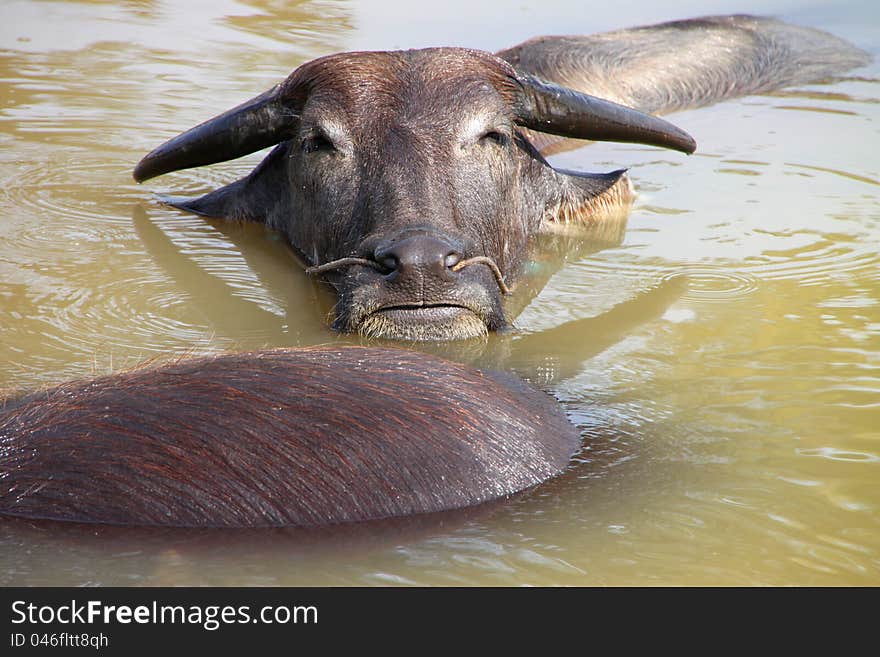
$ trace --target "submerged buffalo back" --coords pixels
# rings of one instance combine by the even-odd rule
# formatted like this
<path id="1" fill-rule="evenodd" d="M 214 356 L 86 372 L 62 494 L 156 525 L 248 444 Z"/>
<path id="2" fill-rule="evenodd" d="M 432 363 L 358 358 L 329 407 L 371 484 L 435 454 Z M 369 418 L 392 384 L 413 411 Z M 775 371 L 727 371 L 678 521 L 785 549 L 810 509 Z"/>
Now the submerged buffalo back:
<path id="1" fill-rule="evenodd" d="M 496 54 L 517 69 L 580 91 L 598 95 L 646 112 L 663 114 L 687 108 L 705 106 L 728 98 L 771 91 L 792 85 L 819 81 L 870 61 L 870 55 L 851 44 L 824 31 L 788 24 L 772 18 L 747 15 L 730 15 L 697 18 L 591 35 L 537 37 Z"/>
<path id="2" fill-rule="evenodd" d="M 412 351 L 353 347 L 283 350 L 191 359 L 62 386 L 31 396 L 0 420 L 0 513 L 27 517 L 120 524 L 192 526 L 255 526 L 312 525 L 407 515 L 469 506 L 530 487 L 562 471 L 576 447 L 579 435 L 551 399 L 511 376 L 486 373 Z"/>

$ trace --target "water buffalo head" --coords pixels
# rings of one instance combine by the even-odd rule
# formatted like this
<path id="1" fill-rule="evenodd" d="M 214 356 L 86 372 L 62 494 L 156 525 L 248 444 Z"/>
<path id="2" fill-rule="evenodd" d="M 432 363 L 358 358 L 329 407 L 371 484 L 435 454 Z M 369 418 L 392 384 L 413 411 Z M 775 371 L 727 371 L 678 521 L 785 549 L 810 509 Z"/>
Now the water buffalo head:
<path id="1" fill-rule="evenodd" d="M 164 173 L 236 158 L 276 144 L 274 149 L 249 176 L 199 198 L 171 201 L 172 205 L 203 215 L 261 222 L 282 233 L 310 266 L 309 272 L 323 276 L 338 292 L 334 329 L 402 340 L 444 340 L 478 336 L 507 326 L 502 298 L 522 270 L 530 241 L 546 222 L 568 217 L 590 220 L 611 194 L 629 193 L 621 170 L 604 175 L 567 172 L 552 168 L 529 140 L 529 130 L 575 138 L 645 143 L 692 152 L 696 146 L 689 135 L 659 118 L 529 77 L 489 53 L 455 47 L 406 51 L 340 53 L 308 62 L 271 90 L 177 136 L 148 154 L 137 166 L 133 175 L 139 182 Z"/>

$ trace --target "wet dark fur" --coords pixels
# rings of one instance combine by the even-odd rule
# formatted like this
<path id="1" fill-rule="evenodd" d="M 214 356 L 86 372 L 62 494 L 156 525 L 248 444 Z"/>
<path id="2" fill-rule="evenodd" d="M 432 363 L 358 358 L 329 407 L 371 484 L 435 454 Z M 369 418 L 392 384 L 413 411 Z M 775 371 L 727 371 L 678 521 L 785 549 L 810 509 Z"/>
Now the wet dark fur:
<path id="1" fill-rule="evenodd" d="M 561 471 L 578 445 L 578 434 L 551 397 L 532 389 L 513 376 L 483 372 L 431 356 L 405 350 L 349 347 L 279 350 L 190 359 L 61 386 L 23 398 L 0 414 L 0 513 L 14 516 L 98 523 L 206 527 L 308 526 L 410 515 L 471 506 L 534 486 Z"/>

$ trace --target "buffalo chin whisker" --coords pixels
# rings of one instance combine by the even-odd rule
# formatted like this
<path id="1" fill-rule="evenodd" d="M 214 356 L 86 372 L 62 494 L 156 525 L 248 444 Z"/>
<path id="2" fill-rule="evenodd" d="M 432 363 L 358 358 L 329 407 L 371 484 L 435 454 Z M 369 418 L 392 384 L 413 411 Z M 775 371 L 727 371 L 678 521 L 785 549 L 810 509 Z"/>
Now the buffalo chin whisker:
<path id="1" fill-rule="evenodd" d="M 450 268 L 453 272 L 457 272 L 467 266 L 474 264 L 485 264 L 491 271 L 502 294 L 506 295 L 510 295 L 511 291 L 504 281 L 503 276 L 499 268 L 492 258 L 485 256 L 478 256 L 462 260 Z"/>
<path id="2" fill-rule="evenodd" d="M 310 276 L 317 275 L 343 267 L 357 265 L 369 266 L 380 271 L 386 271 L 379 263 L 372 260 L 354 257 L 347 257 L 327 262 L 323 264 L 306 268 L 305 273 Z"/>

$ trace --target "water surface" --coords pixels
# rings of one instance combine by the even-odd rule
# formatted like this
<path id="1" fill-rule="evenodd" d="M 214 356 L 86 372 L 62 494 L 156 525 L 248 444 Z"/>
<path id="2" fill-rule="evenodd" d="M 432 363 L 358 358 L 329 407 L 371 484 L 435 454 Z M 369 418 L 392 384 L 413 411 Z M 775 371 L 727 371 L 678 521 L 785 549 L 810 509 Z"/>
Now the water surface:
<path id="1" fill-rule="evenodd" d="M 877 63 L 837 79 L 678 114 L 672 118 L 698 139 L 694 157 L 633 145 L 597 144 L 555 157 L 556 164 L 596 172 L 628 166 L 639 193 L 620 244 L 590 244 L 549 265 L 550 281 L 517 319 L 517 336 L 444 348 L 448 355 L 490 366 L 507 366 L 554 393 L 583 432 L 584 446 L 566 473 L 528 494 L 468 512 L 329 531 L 216 532 L 88 530 L 5 520 L 0 526 L 0 584 L 433 585 L 880 584 L 880 402 L 880 92 Z M 273 85 L 306 59 L 341 50 L 453 45 L 497 49 L 539 34 L 590 32 L 728 10 L 722 2 L 631 3 L 612 12 L 569 0 L 430 4 L 320 0 L 312 2 L 67 2 L 8 0 L 0 12 L 0 388 L 33 388 L 111 371 L 172 354 L 346 342 L 327 328 L 328 294 L 305 277 L 282 241 L 258 227 L 201 220 L 158 205 L 152 192 L 199 193 L 249 172 L 261 155 L 134 184 L 129 172 L 141 156 L 161 141 Z M 878 56 L 880 49 L 879 13 L 870 2 L 745 1 L 738 7 L 833 31 Z"/>

